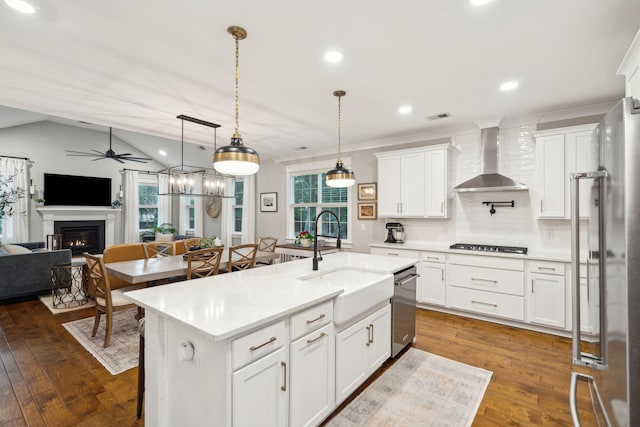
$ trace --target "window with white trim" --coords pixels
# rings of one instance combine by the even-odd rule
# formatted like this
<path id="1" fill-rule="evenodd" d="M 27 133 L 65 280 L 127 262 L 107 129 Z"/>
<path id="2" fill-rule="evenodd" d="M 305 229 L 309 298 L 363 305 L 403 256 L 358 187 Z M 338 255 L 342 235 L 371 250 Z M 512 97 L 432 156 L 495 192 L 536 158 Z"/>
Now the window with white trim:
<path id="1" fill-rule="evenodd" d="M 233 233 L 241 233 L 242 231 L 243 202 L 244 194 L 244 182 L 240 179 L 236 179 L 235 184 L 234 195 L 235 195 L 233 207 Z"/>
<path id="2" fill-rule="evenodd" d="M 158 186 L 156 176 L 140 176 L 138 180 L 138 194 L 139 210 L 138 214 L 139 230 L 150 230 L 158 225 Z"/>

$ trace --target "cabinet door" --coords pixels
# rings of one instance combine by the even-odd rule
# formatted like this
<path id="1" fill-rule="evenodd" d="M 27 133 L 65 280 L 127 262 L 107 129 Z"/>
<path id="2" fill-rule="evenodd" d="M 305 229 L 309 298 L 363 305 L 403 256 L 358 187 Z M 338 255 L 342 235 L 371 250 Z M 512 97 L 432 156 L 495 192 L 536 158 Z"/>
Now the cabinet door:
<path id="1" fill-rule="evenodd" d="M 425 186 L 424 153 L 411 153 L 402 155 L 401 160 L 401 165 L 400 212 L 400 217 L 424 217 L 425 213 Z"/>
<path id="2" fill-rule="evenodd" d="M 569 179 L 571 173 L 580 172 L 585 172 L 597 170 L 591 162 L 591 130 L 586 131 L 574 132 L 566 134 L 565 139 L 566 166 L 565 171 L 565 187 L 566 201 L 565 206 L 567 219 L 571 217 L 570 206 L 570 184 Z M 590 188 L 593 184 L 593 180 L 581 180 L 579 184 L 579 190 L 580 210 L 581 218 L 588 218 L 589 214 Z"/>
<path id="3" fill-rule="evenodd" d="M 398 216 L 400 212 L 400 195 L 401 170 L 400 155 L 395 156 L 385 157 L 378 158 L 378 215 L 382 217 L 389 216 Z"/>
<path id="4" fill-rule="evenodd" d="M 259 360 L 233 373 L 232 417 L 234 426 L 288 426 L 288 347 L 281 348 Z"/>
<path id="5" fill-rule="evenodd" d="M 565 328 L 565 276 L 559 276 L 535 273 L 528 274 L 528 291 L 527 295 L 528 307 L 528 321 L 532 323 L 561 328 Z"/>
<path id="6" fill-rule="evenodd" d="M 368 348 L 367 344 L 369 340 L 368 329 L 365 329 L 365 325 L 369 325 L 366 318 L 336 335 L 336 405 L 340 404 L 343 400 L 349 396 L 368 377 L 367 362 Z"/>
<path id="7" fill-rule="evenodd" d="M 538 209 L 540 218 L 565 218 L 565 153 L 564 134 L 541 137 L 536 139 L 538 178 L 541 200 Z"/>
<path id="8" fill-rule="evenodd" d="M 426 182 L 426 216 L 436 218 L 444 218 L 448 217 L 447 196 L 447 191 L 448 181 L 447 176 L 448 172 L 447 167 L 447 160 L 448 154 L 446 149 L 442 149 L 427 152 L 425 160 Z"/>
<path id="9" fill-rule="evenodd" d="M 334 363 L 334 344 L 333 325 L 330 324 L 303 337 L 291 344 L 290 413 L 290 426 L 296 426 L 318 425 L 322 419 L 329 414 L 334 406 L 334 380 L 335 376 Z"/>
<path id="10" fill-rule="evenodd" d="M 391 356 L 391 306 L 389 304 L 368 317 L 365 329 L 368 335 L 367 348 L 367 357 L 369 369 L 367 376 L 375 371 L 386 360 Z"/>
<path id="11" fill-rule="evenodd" d="M 444 277 L 445 265 L 436 263 L 426 262 L 421 262 L 419 266 L 420 270 L 420 276 L 417 283 L 417 302 L 443 306 L 445 305 L 445 279 Z"/>

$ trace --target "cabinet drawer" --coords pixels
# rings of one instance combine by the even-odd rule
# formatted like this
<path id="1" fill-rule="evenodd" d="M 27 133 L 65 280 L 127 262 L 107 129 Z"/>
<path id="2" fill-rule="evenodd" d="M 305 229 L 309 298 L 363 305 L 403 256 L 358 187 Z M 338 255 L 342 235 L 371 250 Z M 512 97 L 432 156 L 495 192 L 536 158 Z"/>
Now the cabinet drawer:
<path id="1" fill-rule="evenodd" d="M 232 342 L 232 365 L 234 370 L 239 368 L 260 358 L 285 345 L 288 340 L 286 328 L 284 319 L 281 321 L 273 324 L 237 339 Z"/>
<path id="2" fill-rule="evenodd" d="M 529 261 L 527 269 L 529 273 L 536 273 L 558 275 L 565 275 L 565 264 L 563 263 L 552 262 L 540 261 Z"/>
<path id="3" fill-rule="evenodd" d="M 401 257 L 419 259 L 420 255 L 418 251 L 404 249 L 386 248 L 371 248 L 370 251 L 371 254 L 393 256 L 397 256 Z"/>
<path id="4" fill-rule="evenodd" d="M 432 252 L 421 252 L 421 260 L 429 262 L 441 263 L 445 263 L 446 258 L 446 254 L 442 253 Z"/>
<path id="5" fill-rule="evenodd" d="M 501 317 L 515 320 L 524 321 L 524 297 L 515 296 L 451 286 L 447 288 L 447 305 L 452 308 L 475 312 L 497 317 Z"/>
<path id="6" fill-rule="evenodd" d="M 503 258 L 496 256 L 481 256 L 471 255 L 449 254 L 448 260 L 448 264 L 452 264 L 470 266 L 474 266 L 517 271 L 524 271 L 524 260 L 508 258 Z"/>
<path id="7" fill-rule="evenodd" d="M 523 296 L 524 294 L 524 272 L 477 267 L 464 266 L 460 265 L 449 265 L 447 269 L 447 285 L 494 292 Z"/>
<path id="8" fill-rule="evenodd" d="M 322 304 L 310 308 L 300 313 L 291 316 L 290 329 L 290 335 L 292 341 L 307 333 L 315 330 L 333 321 L 333 299 Z"/>

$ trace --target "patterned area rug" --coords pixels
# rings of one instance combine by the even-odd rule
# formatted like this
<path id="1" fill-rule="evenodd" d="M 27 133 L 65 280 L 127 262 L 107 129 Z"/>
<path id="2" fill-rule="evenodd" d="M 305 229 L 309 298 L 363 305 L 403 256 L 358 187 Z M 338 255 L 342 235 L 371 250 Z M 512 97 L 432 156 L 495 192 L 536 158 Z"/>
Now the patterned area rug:
<path id="1" fill-rule="evenodd" d="M 135 318 L 137 309 L 133 308 L 114 313 L 112 334 L 109 347 L 103 348 L 106 322 L 105 314 L 101 319 L 99 329 L 95 337 L 91 337 L 94 321 L 94 316 L 62 324 L 85 349 L 91 353 L 113 376 L 138 366 L 139 341 L 138 322 Z"/>
<path id="2" fill-rule="evenodd" d="M 50 312 L 54 314 L 58 314 L 71 311 L 81 310 L 86 308 L 90 308 L 95 306 L 95 300 L 90 299 L 85 303 L 81 305 L 72 305 L 66 309 L 62 304 L 57 308 L 53 306 L 53 299 L 51 295 L 41 295 L 37 298 L 48 308 Z"/>
<path id="3" fill-rule="evenodd" d="M 340 427 L 347 426 L 441 426 L 462 427 L 471 425 L 492 375 L 492 372 L 464 364 L 419 350 L 410 348 L 400 359 L 329 422 L 328 426 Z"/>

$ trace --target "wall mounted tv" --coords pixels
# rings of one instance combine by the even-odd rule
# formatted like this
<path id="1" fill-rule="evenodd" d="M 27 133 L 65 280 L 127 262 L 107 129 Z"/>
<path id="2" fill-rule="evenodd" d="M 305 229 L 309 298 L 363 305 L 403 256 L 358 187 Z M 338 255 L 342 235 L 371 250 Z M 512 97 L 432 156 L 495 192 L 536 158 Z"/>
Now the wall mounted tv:
<path id="1" fill-rule="evenodd" d="M 68 175 L 64 175 L 44 173 L 44 193 L 45 205 L 54 206 L 64 205 L 79 206 L 111 206 L 111 178 L 91 177 Z"/>

